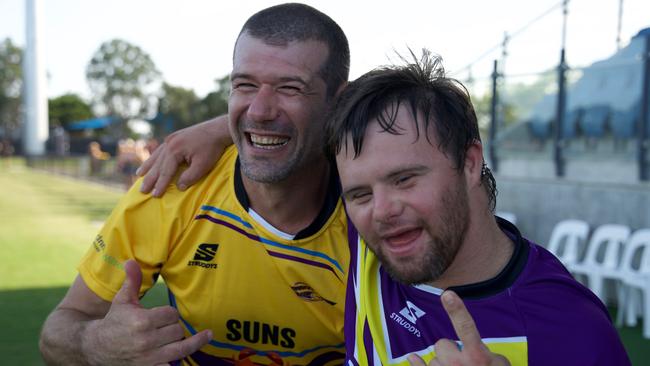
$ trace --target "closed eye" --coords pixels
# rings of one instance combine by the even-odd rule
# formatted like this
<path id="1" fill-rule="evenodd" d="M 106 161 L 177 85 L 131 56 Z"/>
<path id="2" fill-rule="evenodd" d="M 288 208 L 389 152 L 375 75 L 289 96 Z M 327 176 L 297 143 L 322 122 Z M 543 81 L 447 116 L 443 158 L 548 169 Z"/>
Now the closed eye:
<path id="1" fill-rule="evenodd" d="M 401 175 L 396 178 L 395 183 L 397 185 L 403 185 L 407 184 L 413 180 L 414 176 L 415 175 Z"/>
<path id="2" fill-rule="evenodd" d="M 236 83 L 232 85 L 233 90 L 246 91 L 248 91 L 253 90 L 257 88 L 255 84 L 243 82 L 239 83 Z"/>
<path id="3" fill-rule="evenodd" d="M 344 195 L 344 199 L 348 202 L 356 204 L 360 204 L 364 203 L 368 201 L 372 198 L 372 193 L 368 191 L 353 191 L 345 194 Z"/>
<path id="4" fill-rule="evenodd" d="M 284 85 L 278 88 L 281 93 L 288 95 L 296 95 L 301 94 L 303 93 L 301 88 L 296 86 L 288 85 Z"/>

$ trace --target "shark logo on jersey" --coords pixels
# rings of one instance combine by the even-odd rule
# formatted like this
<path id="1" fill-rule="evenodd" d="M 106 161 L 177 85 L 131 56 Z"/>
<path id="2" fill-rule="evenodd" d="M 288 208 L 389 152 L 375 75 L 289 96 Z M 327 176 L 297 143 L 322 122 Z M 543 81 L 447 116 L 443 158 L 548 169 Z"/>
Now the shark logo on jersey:
<path id="1" fill-rule="evenodd" d="M 415 324 L 417 320 L 426 314 L 425 312 L 409 301 L 406 301 L 406 306 L 398 313 L 401 315 L 411 322 L 411 323 Z"/>

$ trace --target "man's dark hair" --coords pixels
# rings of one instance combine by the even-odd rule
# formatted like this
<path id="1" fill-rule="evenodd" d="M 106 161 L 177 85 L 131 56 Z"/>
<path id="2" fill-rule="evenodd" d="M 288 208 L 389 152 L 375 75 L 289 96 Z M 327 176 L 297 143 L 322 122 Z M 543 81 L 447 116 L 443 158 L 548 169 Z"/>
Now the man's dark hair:
<path id="1" fill-rule="evenodd" d="M 293 41 L 320 41 L 326 44 L 329 52 L 327 60 L 319 71 L 319 75 L 326 82 L 328 98 L 334 96 L 340 86 L 348 80 L 350 60 L 350 54 L 348 42 L 344 33 L 337 23 L 325 14 L 307 5 L 295 3 L 288 3 L 267 8 L 251 16 L 243 26 L 238 38 L 244 33 L 261 40 L 267 44 L 277 46 L 284 46 Z"/>
<path id="2" fill-rule="evenodd" d="M 365 74 L 349 84 L 340 97 L 335 111 L 327 126 L 328 143 L 331 154 L 338 154 L 343 147 L 353 149 L 355 158 L 361 153 L 365 132 L 369 123 L 376 118 L 383 131 L 394 134 L 401 134 L 399 126 L 395 125 L 398 108 L 402 103 L 410 109 L 416 121 L 415 127 L 418 139 L 421 133 L 418 118 L 418 111 L 422 117 L 423 133 L 431 143 L 428 133 L 430 128 L 435 134 L 440 151 L 452 158 L 458 171 L 462 171 L 468 148 L 477 141 L 481 141 L 475 112 L 469 94 L 463 85 L 455 79 L 446 77 L 440 58 L 424 49 L 420 60 L 411 52 L 414 62 L 401 66 L 390 66 L 378 68 Z M 489 207 L 493 211 L 496 204 L 496 183 L 490 169 L 483 165 L 481 179 L 489 198 Z M 347 135 L 351 137 L 352 146 L 347 146 Z"/>

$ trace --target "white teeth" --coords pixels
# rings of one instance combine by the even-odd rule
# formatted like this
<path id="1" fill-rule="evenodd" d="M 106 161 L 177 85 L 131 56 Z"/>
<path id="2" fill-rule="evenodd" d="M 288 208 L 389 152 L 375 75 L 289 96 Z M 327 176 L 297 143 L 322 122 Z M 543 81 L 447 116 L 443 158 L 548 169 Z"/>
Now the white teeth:
<path id="1" fill-rule="evenodd" d="M 253 145 L 260 148 L 269 149 L 282 146 L 286 144 L 290 140 L 287 138 L 283 138 L 275 136 L 263 136 L 252 134 L 250 134 L 250 138 Z"/>

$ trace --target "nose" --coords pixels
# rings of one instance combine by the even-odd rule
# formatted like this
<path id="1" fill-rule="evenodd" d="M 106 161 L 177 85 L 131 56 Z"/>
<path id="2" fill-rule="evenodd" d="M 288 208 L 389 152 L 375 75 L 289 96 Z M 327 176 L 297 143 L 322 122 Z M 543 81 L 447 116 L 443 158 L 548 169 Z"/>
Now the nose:
<path id="1" fill-rule="evenodd" d="M 248 108 L 247 114 L 250 119 L 256 122 L 262 122 L 276 119 L 278 115 L 277 99 L 274 91 L 272 87 L 268 85 L 262 85 L 254 96 Z"/>
<path id="2" fill-rule="evenodd" d="M 376 190 L 373 193 L 373 217 L 374 221 L 382 223 L 389 223 L 398 217 L 402 212 L 403 206 L 398 197 L 394 194 L 380 190 Z"/>

